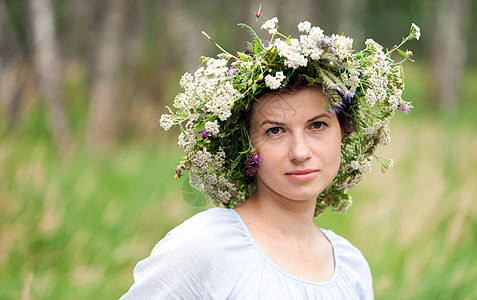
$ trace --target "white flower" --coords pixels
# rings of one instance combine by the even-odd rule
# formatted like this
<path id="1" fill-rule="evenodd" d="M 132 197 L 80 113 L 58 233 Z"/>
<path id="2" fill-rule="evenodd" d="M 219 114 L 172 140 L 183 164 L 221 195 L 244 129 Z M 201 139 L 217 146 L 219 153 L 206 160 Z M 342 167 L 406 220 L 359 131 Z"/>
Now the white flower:
<path id="1" fill-rule="evenodd" d="M 339 35 L 333 34 L 331 38 L 332 38 L 334 46 L 336 47 L 335 49 L 335 53 L 338 57 L 341 60 L 351 55 L 350 51 L 352 48 L 353 43 L 353 39 L 348 37 Z"/>
<path id="2" fill-rule="evenodd" d="M 306 56 L 310 56 L 314 60 L 319 60 L 324 51 L 319 45 L 319 41 L 324 37 L 323 30 L 318 27 L 314 27 L 309 31 L 308 35 L 300 35 L 300 42 L 301 52 Z"/>
<path id="3" fill-rule="evenodd" d="M 184 93 L 179 93 L 175 98 L 173 102 L 173 106 L 182 110 L 185 112 L 188 112 L 188 105 L 187 105 L 189 97 Z"/>
<path id="4" fill-rule="evenodd" d="M 184 148 L 186 147 L 188 143 L 188 139 L 184 133 L 182 132 L 181 132 L 178 138 L 178 143 L 179 147 Z"/>
<path id="5" fill-rule="evenodd" d="M 311 27 L 311 23 L 308 21 L 303 21 L 305 22 L 300 22 L 298 25 L 298 29 L 300 32 L 304 32 L 308 33 L 310 31 Z"/>
<path id="6" fill-rule="evenodd" d="M 382 145 L 386 145 L 390 143 L 391 139 L 390 133 L 390 129 L 389 126 L 386 125 L 382 127 L 381 130 L 379 138 L 379 144 Z"/>
<path id="7" fill-rule="evenodd" d="M 304 67 L 307 65 L 307 60 L 304 55 L 299 52 L 302 50 L 300 43 L 297 39 L 291 39 L 288 43 L 279 39 L 275 40 L 275 45 L 278 51 L 278 55 L 285 58 L 284 65 L 291 68 L 296 69 L 301 66 Z"/>
<path id="8" fill-rule="evenodd" d="M 207 61 L 207 67 L 205 71 L 205 75 L 220 76 L 221 76 L 228 71 L 227 63 L 227 59 L 212 59 L 212 58 Z"/>
<path id="9" fill-rule="evenodd" d="M 324 51 L 323 49 L 317 48 L 315 49 L 313 49 L 310 54 L 310 58 L 314 60 L 319 60 Z"/>
<path id="10" fill-rule="evenodd" d="M 169 130 L 174 123 L 173 120 L 174 119 L 172 115 L 166 114 L 162 114 L 160 120 L 160 125 L 165 131 Z"/>
<path id="11" fill-rule="evenodd" d="M 280 87 L 281 83 L 286 77 L 281 70 L 280 72 L 276 72 L 275 76 L 267 75 L 265 78 L 265 82 L 267 86 L 271 89 L 277 89 Z"/>
<path id="12" fill-rule="evenodd" d="M 276 25 L 278 22 L 278 18 L 276 17 L 273 18 L 268 20 L 261 26 L 261 29 L 266 30 L 268 30 L 270 34 L 274 34 L 277 33 Z"/>
<path id="13" fill-rule="evenodd" d="M 386 173 L 393 165 L 393 160 L 391 159 L 388 159 L 384 160 L 384 163 L 382 163 L 381 168 L 381 172 Z"/>
<path id="14" fill-rule="evenodd" d="M 187 72 L 181 77 L 180 82 L 180 86 L 186 90 L 190 87 L 191 84 L 193 84 L 194 79 L 192 75 L 188 72 Z"/>
<path id="15" fill-rule="evenodd" d="M 221 59 L 208 58 L 205 68 L 201 66 L 194 74 L 194 81 L 191 76 L 186 73 L 181 80 L 184 85 L 186 92 L 179 95 L 174 102 L 174 106 L 180 109 L 185 113 L 192 115 L 199 113 L 203 113 L 203 106 L 208 111 L 218 116 L 222 121 L 230 117 L 232 104 L 239 94 L 232 85 L 228 73 L 227 60 Z"/>
<path id="16" fill-rule="evenodd" d="M 411 28 L 411 38 L 415 38 L 416 40 L 420 40 L 419 39 L 421 35 L 420 29 L 416 24 L 412 23 Z"/>
<path id="17" fill-rule="evenodd" d="M 347 170 L 349 169 L 354 170 L 358 170 L 360 165 L 358 161 L 354 160 L 350 162 L 345 168 Z"/>
<path id="18" fill-rule="evenodd" d="M 376 95 L 373 89 L 369 88 L 368 88 L 365 95 L 365 99 L 367 103 L 370 107 L 374 107 L 377 101 Z"/>
<path id="19" fill-rule="evenodd" d="M 213 135 L 217 135 L 220 131 L 219 125 L 216 119 L 214 122 L 211 122 L 209 121 L 205 123 L 205 130 Z"/>
<path id="20" fill-rule="evenodd" d="M 319 27 L 316 26 L 312 28 L 311 29 L 309 33 L 310 38 L 317 42 L 323 38 L 324 38 L 324 34 L 323 30 Z"/>
<path id="21" fill-rule="evenodd" d="M 362 161 L 361 160 L 359 167 L 358 166 L 358 171 L 364 174 L 369 173 L 370 173 L 372 169 L 371 164 L 371 159 L 366 159 Z"/>
<path id="22" fill-rule="evenodd" d="M 368 50 L 369 49 L 374 50 L 381 47 L 380 44 L 379 44 L 372 39 L 370 38 L 368 38 L 365 42 L 365 44 Z"/>
<path id="23" fill-rule="evenodd" d="M 202 186 L 204 186 L 200 178 L 200 177 L 194 170 L 190 169 L 189 172 L 189 184 L 193 187 L 200 191 L 201 191 L 205 188 Z"/>
<path id="24" fill-rule="evenodd" d="M 352 71 L 342 73 L 340 77 L 340 78 L 342 81 L 346 86 L 351 87 L 351 89 L 354 93 L 359 86 L 359 79 L 358 72 L 356 71 L 350 70 Z"/>
<path id="25" fill-rule="evenodd" d="M 390 95 L 388 101 L 389 107 L 393 110 L 397 109 L 398 106 L 400 101 L 400 98 L 395 95 Z"/>
<path id="26" fill-rule="evenodd" d="M 363 134 L 369 135 L 373 136 L 373 137 L 377 135 L 378 130 L 379 130 L 385 126 L 385 124 L 383 121 L 379 120 L 375 122 L 374 122 L 371 124 L 362 129 Z"/>

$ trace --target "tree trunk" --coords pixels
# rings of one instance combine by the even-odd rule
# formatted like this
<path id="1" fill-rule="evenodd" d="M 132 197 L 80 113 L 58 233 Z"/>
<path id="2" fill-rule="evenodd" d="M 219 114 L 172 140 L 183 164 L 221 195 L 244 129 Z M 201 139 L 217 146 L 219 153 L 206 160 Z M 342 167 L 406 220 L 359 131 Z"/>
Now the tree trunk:
<path id="1" fill-rule="evenodd" d="M 452 113 L 457 111 L 459 96 L 459 88 L 460 79 L 463 73 L 465 58 L 466 41 L 463 36 L 465 15 L 469 7 L 469 0 L 440 0 L 437 5 L 436 22 L 436 27 L 434 37 L 432 61 L 433 90 L 434 94 L 432 98 L 436 105 L 440 110 Z"/>
<path id="2" fill-rule="evenodd" d="M 41 90 L 45 98 L 49 115 L 49 121 L 55 142 L 60 148 L 64 149 L 68 146 L 70 137 L 63 105 L 63 96 L 62 67 L 60 62 L 54 24 L 53 10 L 51 0 L 30 0 L 30 8 L 35 56 L 36 69 L 40 80 Z"/>
<path id="3" fill-rule="evenodd" d="M 125 13 L 124 8 L 124 0 L 110 0 L 104 19 L 99 38 L 95 66 L 97 67 L 92 83 L 88 130 L 88 138 L 91 144 L 101 148 L 109 146 L 114 142 L 116 136 L 117 118 L 117 105 L 116 101 L 117 75 L 119 71 L 122 60 L 122 54 L 121 35 L 124 22 Z"/>

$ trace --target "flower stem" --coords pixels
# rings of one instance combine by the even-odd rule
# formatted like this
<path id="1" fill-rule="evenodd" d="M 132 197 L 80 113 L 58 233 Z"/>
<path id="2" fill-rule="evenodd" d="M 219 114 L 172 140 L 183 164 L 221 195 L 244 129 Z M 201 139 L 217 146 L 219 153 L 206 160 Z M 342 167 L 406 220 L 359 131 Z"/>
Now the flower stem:
<path id="1" fill-rule="evenodd" d="M 203 36 L 204 35 L 217 47 L 225 54 L 230 57 L 232 57 L 238 59 L 238 58 L 228 52 L 215 42 L 206 32 L 202 31 Z"/>

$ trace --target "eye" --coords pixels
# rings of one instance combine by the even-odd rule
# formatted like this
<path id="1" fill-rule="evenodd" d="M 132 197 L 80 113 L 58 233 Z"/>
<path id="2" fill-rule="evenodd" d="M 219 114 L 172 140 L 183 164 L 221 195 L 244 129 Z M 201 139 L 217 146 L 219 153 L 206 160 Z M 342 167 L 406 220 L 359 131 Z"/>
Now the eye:
<path id="1" fill-rule="evenodd" d="M 327 124 L 323 122 L 313 122 L 311 126 L 314 129 L 320 129 L 324 128 Z"/>
<path id="2" fill-rule="evenodd" d="M 276 135 L 282 132 L 282 129 L 279 127 L 274 127 L 270 128 L 265 132 L 271 135 Z"/>

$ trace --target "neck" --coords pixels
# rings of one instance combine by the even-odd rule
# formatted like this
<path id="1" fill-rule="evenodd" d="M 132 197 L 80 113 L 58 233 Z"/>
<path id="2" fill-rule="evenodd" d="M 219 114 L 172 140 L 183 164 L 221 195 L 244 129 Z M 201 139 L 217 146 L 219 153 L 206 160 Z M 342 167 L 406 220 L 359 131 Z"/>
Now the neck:
<path id="1" fill-rule="evenodd" d="M 259 187 L 254 195 L 247 200 L 244 204 L 248 206 L 249 212 L 255 215 L 264 228 L 277 234 L 294 239 L 307 240 L 316 234 L 316 227 L 313 221 L 316 199 L 302 200 L 293 200 L 285 198 L 275 193 L 271 190 L 259 184 Z"/>

